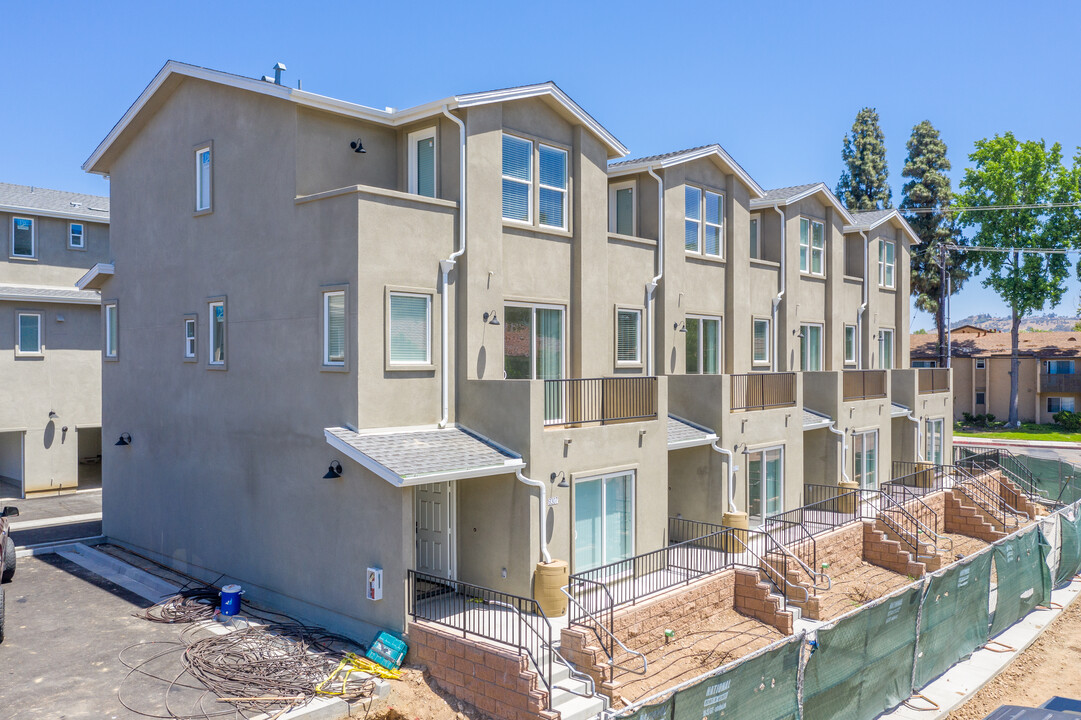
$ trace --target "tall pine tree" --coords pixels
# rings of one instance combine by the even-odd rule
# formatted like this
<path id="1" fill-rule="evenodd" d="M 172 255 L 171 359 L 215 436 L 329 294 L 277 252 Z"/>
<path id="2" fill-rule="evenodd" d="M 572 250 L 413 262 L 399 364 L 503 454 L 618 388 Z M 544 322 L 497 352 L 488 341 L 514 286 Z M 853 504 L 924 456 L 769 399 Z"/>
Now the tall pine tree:
<path id="1" fill-rule="evenodd" d="M 911 292 L 915 296 L 917 308 L 934 314 L 939 340 L 938 345 L 939 363 L 943 368 L 947 365 L 946 348 L 945 288 L 942 281 L 941 245 L 959 242 L 961 234 L 953 219 L 938 210 L 951 204 L 952 195 L 950 179 L 945 173 L 951 169 L 946 144 L 930 121 L 925 120 L 915 126 L 907 143 L 908 154 L 902 175 L 909 179 L 903 187 L 902 209 L 933 208 L 934 212 L 906 213 L 906 218 L 921 240 L 921 244 L 911 249 Z M 970 275 L 958 253 L 947 253 L 945 259 L 950 294 L 958 292 Z"/>
<path id="2" fill-rule="evenodd" d="M 891 208 L 891 193 L 888 182 L 888 174 L 884 136 L 880 127 L 877 111 L 873 108 L 863 108 L 857 115 L 850 134 L 845 136 L 842 153 L 842 159 L 846 168 L 839 179 L 835 194 L 850 211 L 863 211 Z"/>

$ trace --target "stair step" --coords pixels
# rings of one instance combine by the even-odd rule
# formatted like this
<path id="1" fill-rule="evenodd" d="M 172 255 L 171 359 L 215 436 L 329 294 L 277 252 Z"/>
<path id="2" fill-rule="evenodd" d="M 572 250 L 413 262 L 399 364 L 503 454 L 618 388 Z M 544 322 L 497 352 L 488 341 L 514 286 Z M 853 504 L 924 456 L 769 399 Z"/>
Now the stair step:
<path id="1" fill-rule="evenodd" d="M 559 712 L 562 720 L 589 720 L 605 710 L 607 703 L 597 697 L 591 698 L 583 698 L 557 689 L 552 695 L 552 709 Z"/>

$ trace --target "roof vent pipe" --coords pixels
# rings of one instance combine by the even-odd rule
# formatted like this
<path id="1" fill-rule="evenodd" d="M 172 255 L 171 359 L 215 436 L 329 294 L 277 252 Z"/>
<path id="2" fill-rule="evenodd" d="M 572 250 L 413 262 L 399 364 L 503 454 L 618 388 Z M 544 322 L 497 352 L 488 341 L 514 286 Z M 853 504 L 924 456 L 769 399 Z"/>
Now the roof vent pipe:
<path id="1" fill-rule="evenodd" d="M 646 168 L 648 174 L 656 180 L 658 187 L 658 249 L 657 253 L 658 263 L 657 275 L 646 285 L 647 297 L 647 308 L 649 313 L 648 324 L 648 335 L 649 333 L 646 375 L 652 377 L 655 358 L 655 332 L 654 328 L 655 322 L 654 298 L 657 287 L 664 274 L 664 187 L 663 180 L 654 172 L 653 165 Z"/>
<path id="2" fill-rule="evenodd" d="M 447 105 L 443 105 L 442 113 L 459 127 L 459 201 L 458 205 L 459 221 L 459 248 L 446 259 L 439 262 L 442 276 L 441 327 L 441 414 L 438 427 L 445 427 L 449 418 L 449 297 L 448 287 L 449 275 L 455 266 L 457 258 L 463 255 L 466 249 L 466 142 L 465 125 L 460 119 L 450 113 Z"/>
<path id="3" fill-rule="evenodd" d="M 287 69 L 285 65 L 281 62 L 277 62 L 273 67 L 274 73 L 274 83 L 277 85 L 282 85 L 282 72 Z"/>
<path id="4" fill-rule="evenodd" d="M 545 485 L 542 481 L 535 480 L 528 478 L 522 473 L 521 468 L 516 469 L 516 476 L 521 482 L 538 488 L 540 493 L 540 544 L 542 556 L 545 563 L 551 563 L 552 561 L 547 548 L 546 536 L 547 514 L 547 497 Z"/>

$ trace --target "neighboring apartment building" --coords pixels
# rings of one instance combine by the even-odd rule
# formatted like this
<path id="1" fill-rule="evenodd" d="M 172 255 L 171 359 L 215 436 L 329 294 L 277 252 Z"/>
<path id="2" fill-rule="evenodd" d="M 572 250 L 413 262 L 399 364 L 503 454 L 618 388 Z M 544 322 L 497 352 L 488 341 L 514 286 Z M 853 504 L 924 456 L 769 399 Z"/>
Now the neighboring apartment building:
<path id="1" fill-rule="evenodd" d="M 1022 422 L 1052 423 L 1054 414 L 1062 410 L 1077 411 L 1081 406 L 1081 332 L 1020 332 L 1019 338 L 1018 411 Z M 977 415 L 991 413 L 1001 420 L 1009 418 L 1011 382 L 1012 343 L 1010 334 L 966 325 L 951 332 L 954 418 L 961 421 L 966 413 Z M 932 368 L 938 365 L 936 334 L 913 334 L 911 342 L 911 361 L 913 366 Z"/>
<path id="2" fill-rule="evenodd" d="M 211 579 L 224 572 L 263 596 L 340 628 L 404 627 L 409 569 L 529 596 L 538 560 L 565 559 L 573 572 L 664 547 L 670 515 L 716 523 L 736 509 L 760 518 L 802 504 L 804 480 L 834 485 L 849 477 L 870 487 L 889 477 L 890 461 L 949 452 L 949 392 L 920 392 L 919 371 L 908 369 L 908 254 L 915 235 L 896 212 L 849 214 L 822 183 L 766 192 L 718 145 L 632 161 L 613 135 L 552 83 L 458 96 L 404 110 L 377 110 L 266 82 L 169 62 L 83 166 L 112 180 L 114 261 L 87 272 L 79 287 L 100 288 L 118 333 L 104 372 L 104 530 L 109 537 Z M 368 568 L 382 569 L 382 600 L 366 600 Z"/>
<path id="3" fill-rule="evenodd" d="M 0 182 L 0 241 L 4 249 L 0 261 L 0 373 L 5 394 L 0 406 L 0 496 L 21 496 L 44 492 L 60 492 L 100 484 L 101 366 L 100 296 L 97 292 L 76 290 L 73 285 L 89 265 L 109 256 L 109 198 Z"/>

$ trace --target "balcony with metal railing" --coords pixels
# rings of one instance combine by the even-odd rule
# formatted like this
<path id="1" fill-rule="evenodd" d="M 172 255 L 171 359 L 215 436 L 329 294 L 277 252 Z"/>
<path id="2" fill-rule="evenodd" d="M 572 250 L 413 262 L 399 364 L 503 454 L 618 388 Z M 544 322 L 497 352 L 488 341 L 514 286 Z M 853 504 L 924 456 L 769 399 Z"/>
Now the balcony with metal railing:
<path id="1" fill-rule="evenodd" d="M 796 406 L 798 398 L 796 372 L 768 372 L 731 375 L 731 411 L 752 411 Z"/>
<path id="2" fill-rule="evenodd" d="M 601 425 L 634 421 L 655 420 L 658 415 L 658 393 L 657 378 L 649 376 L 628 376 L 624 377 L 586 378 L 544 380 L 544 426 L 576 426 L 594 424 Z"/>

